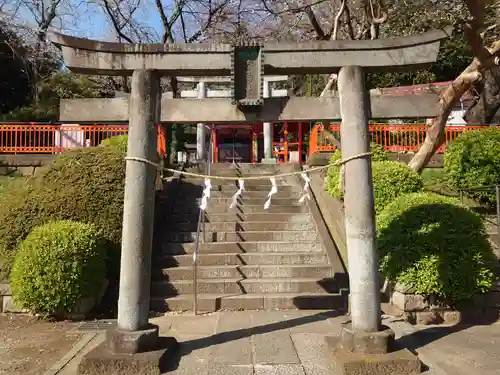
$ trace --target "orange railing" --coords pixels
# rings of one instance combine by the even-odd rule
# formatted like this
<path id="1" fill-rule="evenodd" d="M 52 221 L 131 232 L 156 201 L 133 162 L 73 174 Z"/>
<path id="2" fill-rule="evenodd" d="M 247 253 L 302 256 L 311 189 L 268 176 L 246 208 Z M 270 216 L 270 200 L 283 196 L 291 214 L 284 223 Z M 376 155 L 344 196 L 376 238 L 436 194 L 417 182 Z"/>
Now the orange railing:
<path id="1" fill-rule="evenodd" d="M 73 148 L 97 146 L 103 139 L 122 134 L 128 134 L 128 125 L 46 125 L 32 123 L 34 124 L 0 124 L 0 153 L 18 154 L 27 153 L 44 153 L 53 154 L 62 152 Z M 419 149 L 425 137 L 428 125 L 403 125 L 369 124 L 369 130 L 372 141 L 384 146 L 385 150 L 392 152 L 414 152 Z M 309 141 L 309 155 L 320 152 L 331 152 L 336 148 L 324 131 L 323 124 L 316 124 L 311 131 Z M 302 126 L 299 126 L 298 142 L 286 142 L 288 131 L 284 133 L 285 142 L 273 142 L 273 153 L 283 162 L 287 162 L 289 151 L 297 149 L 300 155 L 303 149 L 302 136 Z M 446 131 L 446 142 L 437 152 L 444 152 L 448 144 L 464 132 L 476 129 L 484 128 L 484 126 L 447 126 Z M 164 125 L 158 124 L 158 140 L 157 147 L 159 154 L 166 156 L 166 131 Z M 340 124 L 331 124 L 329 128 L 337 140 L 340 140 Z"/>
<path id="2" fill-rule="evenodd" d="M 54 125 L 26 124 L 4 125 L 0 124 L 0 153 L 18 154 L 27 153 L 44 153 L 53 154 L 76 148 L 98 146 L 102 140 L 107 138 L 128 133 L 128 125 Z M 158 139 L 157 148 L 159 153 L 164 156 L 166 155 L 166 134 L 164 126 L 160 124 L 158 126 Z"/>
<path id="3" fill-rule="evenodd" d="M 369 124 L 369 130 L 372 142 L 382 145 L 386 151 L 393 152 L 416 152 L 420 147 L 424 140 L 428 126 L 420 124 L 408 125 Z M 309 155 L 321 152 L 330 152 L 335 151 L 336 147 L 324 131 L 324 125 L 320 123 L 315 125 L 311 131 L 309 142 Z M 438 153 L 444 152 L 448 143 L 454 140 L 461 134 L 467 131 L 485 128 L 485 126 L 447 126 L 445 134 L 446 140 L 444 144 L 438 149 Z M 337 140 L 340 140 L 340 124 L 331 124 L 329 128 Z"/>

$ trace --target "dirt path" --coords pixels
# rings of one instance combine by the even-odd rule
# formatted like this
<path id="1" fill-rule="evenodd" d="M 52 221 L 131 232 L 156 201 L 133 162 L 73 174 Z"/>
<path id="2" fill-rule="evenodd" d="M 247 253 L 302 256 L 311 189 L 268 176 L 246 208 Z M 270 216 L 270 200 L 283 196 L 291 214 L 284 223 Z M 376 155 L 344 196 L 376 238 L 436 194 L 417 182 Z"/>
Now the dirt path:
<path id="1" fill-rule="evenodd" d="M 42 375 L 55 363 L 66 354 L 82 335 L 73 331 L 77 324 L 66 322 L 59 322 L 55 323 L 42 321 L 32 317 L 16 315 L 8 315 L 0 314 L 0 375 Z"/>

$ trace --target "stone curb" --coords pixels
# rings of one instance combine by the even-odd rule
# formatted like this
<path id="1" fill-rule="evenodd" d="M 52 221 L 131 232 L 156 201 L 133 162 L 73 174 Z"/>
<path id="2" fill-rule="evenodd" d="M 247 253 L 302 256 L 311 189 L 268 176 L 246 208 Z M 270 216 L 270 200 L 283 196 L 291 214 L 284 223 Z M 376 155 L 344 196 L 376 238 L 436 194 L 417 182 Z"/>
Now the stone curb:
<path id="1" fill-rule="evenodd" d="M 415 328 L 409 323 L 405 321 L 400 317 L 395 317 L 387 315 L 383 315 L 381 323 L 391 328 L 395 333 L 396 339 L 405 336 L 412 334 L 419 331 L 419 330 Z M 452 375 L 444 369 L 439 365 L 439 358 L 432 354 L 423 352 L 421 347 L 413 351 L 418 355 L 418 358 L 427 366 L 434 371 L 436 375 Z M 410 338 L 408 341 L 412 343 L 417 342 Z"/>
<path id="2" fill-rule="evenodd" d="M 43 375 L 55 375 L 59 374 L 62 369 L 82 350 L 97 336 L 97 332 L 87 334 L 82 338 L 59 360 Z"/>

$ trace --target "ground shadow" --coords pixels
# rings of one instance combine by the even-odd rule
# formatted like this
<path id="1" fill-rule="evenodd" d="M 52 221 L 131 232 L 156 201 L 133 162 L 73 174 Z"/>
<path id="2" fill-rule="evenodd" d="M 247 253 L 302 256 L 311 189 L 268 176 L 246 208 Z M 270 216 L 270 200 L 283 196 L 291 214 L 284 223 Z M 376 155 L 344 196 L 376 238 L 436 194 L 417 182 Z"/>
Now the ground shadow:
<path id="1" fill-rule="evenodd" d="M 333 311 L 321 312 L 316 314 L 267 324 L 245 329 L 240 329 L 232 331 L 217 333 L 207 337 L 185 341 L 180 344 L 175 352 L 170 352 L 170 356 L 164 359 L 161 370 L 163 372 L 173 371 L 178 368 L 181 357 L 188 355 L 194 351 L 213 346 L 234 341 L 252 336 L 278 331 L 316 322 L 339 316 L 344 315 L 344 312 L 340 310 L 331 310 Z"/>

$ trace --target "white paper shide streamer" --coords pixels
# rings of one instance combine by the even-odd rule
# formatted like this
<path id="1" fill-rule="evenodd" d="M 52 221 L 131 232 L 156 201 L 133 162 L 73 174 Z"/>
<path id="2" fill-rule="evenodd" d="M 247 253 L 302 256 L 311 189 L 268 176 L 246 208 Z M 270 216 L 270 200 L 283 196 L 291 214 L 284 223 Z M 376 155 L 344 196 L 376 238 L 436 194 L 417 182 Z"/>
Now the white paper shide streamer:
<path id="1" fill-rule="evenodd" d="M 207 206 L 208 200 L 210 197 L 211 192 L 211 188 L 212 188 L 210 179 L 205 179 L 205 183 L 204 181 L 205 188 L 204 188 L 200 206 L 200 209 L 205 210 L 206 210 Z"/>
<path id="2" fill-rule="evenodd" d="M 310 179 L 307 175 L 306 173 L 301 173 L 301 177 L 305 180 L 301 198 L 299 199 L 299 203 L 303 203 L 305 200 L 306 199 L 310 200 L 309 185 L 310 187 Z"/>
<path id="3" fill-rule="evenodd" d="M 244 186 L 244 180 L 240 180 L 242 179 L 238 180 L 239 188 L 237 192 L 232 196 L 232 202 L 230 206 L 230 208 L 233 208 L 235 205 L 236 207 L 238 197 L 241 196 L 241 195 L 245 189 Z"/>
<path id="4" fill-rule="evenodd" d="M 268 198 L 264 205 L 264 209 L 266 209 L 266 210 L 270 207 L 272 195 L 276 194 L 278 191 L 278 190 L 275 177 L 270 177 L 270 179 L 272 186 L 270 191 L 268 195 Z"/>

